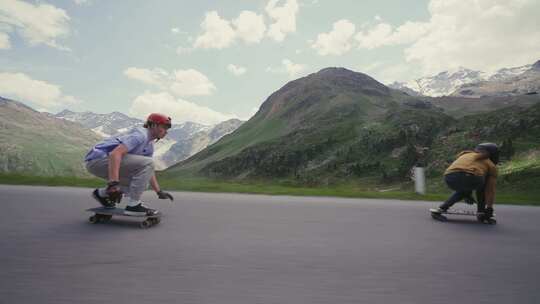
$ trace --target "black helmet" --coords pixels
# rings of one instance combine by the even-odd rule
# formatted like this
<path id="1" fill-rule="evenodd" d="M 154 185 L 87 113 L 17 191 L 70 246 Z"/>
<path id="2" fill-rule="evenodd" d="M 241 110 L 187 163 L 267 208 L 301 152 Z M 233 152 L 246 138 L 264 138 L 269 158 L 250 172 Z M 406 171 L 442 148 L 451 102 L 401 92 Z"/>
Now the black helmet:
<path id="1" fill-rule="evenodd" d="M 499 150 L 498 146 L 494 143 L 481 143 L 476 146 L 475 151 L 483 151 L 488 152 L 489 156 L 489 159 L 496 165 L 499 161 Z"/>

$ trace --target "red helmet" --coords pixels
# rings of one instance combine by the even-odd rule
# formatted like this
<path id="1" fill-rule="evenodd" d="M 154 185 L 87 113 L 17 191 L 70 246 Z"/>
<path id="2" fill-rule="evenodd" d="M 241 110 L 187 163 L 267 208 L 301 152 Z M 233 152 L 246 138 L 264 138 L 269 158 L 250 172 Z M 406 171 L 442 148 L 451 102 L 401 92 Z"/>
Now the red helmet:
<path id="1" fill-rule="evenodd" d="M 168 128 L 171 128 L 171 118 L 165 115 L 158 113 L 153 113 L 148 116 L 145 126 L 146 127 L 147 127 L 153 124 L 166 126 L 164 127 Z"/>

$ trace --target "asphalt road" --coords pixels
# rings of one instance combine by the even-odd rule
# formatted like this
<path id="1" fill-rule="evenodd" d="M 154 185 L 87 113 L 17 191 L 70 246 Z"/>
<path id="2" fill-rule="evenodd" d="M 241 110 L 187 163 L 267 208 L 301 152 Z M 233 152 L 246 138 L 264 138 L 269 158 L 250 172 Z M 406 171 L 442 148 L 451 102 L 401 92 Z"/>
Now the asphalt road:
<path id="1" fill-rule="evenodd" d="M 302 303 L 540 303 L 540 207 L 495 206 L 499 223 L 494 226 L 480 224 L 468 216 L 444 224 L 431 219 L 427 210 L 435 203 L 387 200 L 351 199 L 175 192 L 175 204 L 159 201 L 150 192 L 143 197 L 164 213 L 161 224 L 146 230 L 138 228 L 137 222 L 122 218 L 106 224 L 89 224 L 86 209 L 95 206 L 88 189 L 14 186 L 0 185 L 0 202 L 3 211 L 0 222 L 0 303 Z"/>

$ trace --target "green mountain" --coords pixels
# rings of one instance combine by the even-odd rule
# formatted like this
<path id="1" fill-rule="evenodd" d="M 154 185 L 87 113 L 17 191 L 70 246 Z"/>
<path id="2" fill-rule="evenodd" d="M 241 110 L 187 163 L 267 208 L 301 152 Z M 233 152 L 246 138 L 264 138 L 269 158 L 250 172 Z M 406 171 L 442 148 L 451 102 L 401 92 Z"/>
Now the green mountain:
<path id="1" fill-rule="evenodd" d="M 506 142 L 506 147 L 527 151 L 540 147 L 540 140 L 521 129 L 507 127 L 514 123 L 512 119 L 526 115 L 538 115 L 540 96 L 515 96 L 507 98 L 469 98 L 447 97 L 435 98 L 410 96 L 402 92 L 390 89 L 367 75 L 340 68 L 327 68 L 303 78 L 288 83 L 270 96 L 262 105 L 256 115 L 234 132 L 192 157 L 166 170 L 164 175 L 170 178 L 201 176 L 213 178 L 245 180 L 254 179 L 289 179 L 310 184 L 356 178 L 371 177 L 384 182 L 405 179 L 415 164 L 424 162 L 433 174 L 438 174 L 461 148 L 472 147 L 479 141 Z M 538 127 L 538 121 L 532 118 L 525 124 L 529 129 Z M 441 142 L 444 136 L 450 142 Z"/>
<path id="2" fill-rule="evenodd" d="M 0 97 L 0 173 L 12 173 L 43 176 L 87 176 L 82 159 L 90 147 L 100 139 L 96 134 L 89 130 L 84 129 L 81 125 L 53 117 L 52 115 L 38 112 L 19 102 Z"/>

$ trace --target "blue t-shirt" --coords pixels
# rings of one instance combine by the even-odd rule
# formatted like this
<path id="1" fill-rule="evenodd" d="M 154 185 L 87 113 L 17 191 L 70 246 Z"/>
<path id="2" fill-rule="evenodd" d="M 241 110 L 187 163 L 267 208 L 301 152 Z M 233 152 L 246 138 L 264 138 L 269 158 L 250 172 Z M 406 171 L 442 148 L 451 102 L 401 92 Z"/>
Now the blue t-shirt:
<path id="1" fill-rule="evenodd" d="M 88 161 L 108 157 L 109 153 L 113 150 L 120 144 L 126 145 L 129 154 L 132 154 L 152 157 L 154 151 L 153 144 L 153 140 L 148 137 L 148 130 L 142 127 L 137 127 L 132 129 L 127 133 L 116 136 L 110 137 L 99 143 L 90 150 L 85 157 L 85 161 Z"/>

